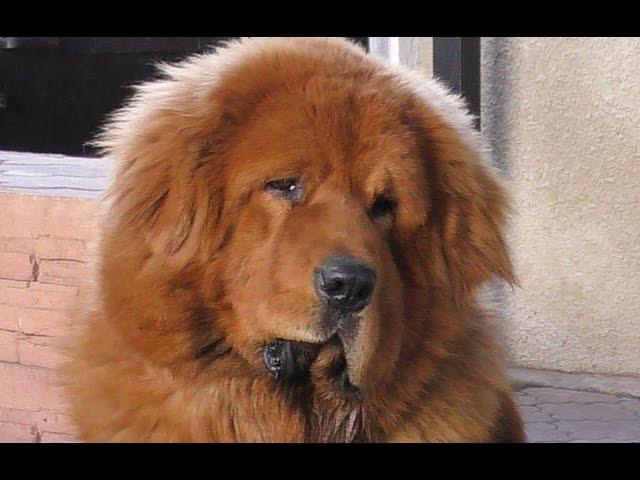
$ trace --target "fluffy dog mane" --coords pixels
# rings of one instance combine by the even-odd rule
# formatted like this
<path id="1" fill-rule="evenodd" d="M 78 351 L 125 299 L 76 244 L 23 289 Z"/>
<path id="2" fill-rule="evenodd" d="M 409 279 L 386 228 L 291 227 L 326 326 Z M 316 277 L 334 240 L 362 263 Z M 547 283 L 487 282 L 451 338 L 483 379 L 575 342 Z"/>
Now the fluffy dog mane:
<path id="1" fill-rule="evenodd" d="M 478 289 L 496 277 L 515 283 L 502 232 L 508 213 L 508 199 L 491 166 L 464 102 L 438 82 L 402 68 L 392 68 L 344 39 L 297 39 L 244 39 L 173 65 L 160 65 L 161 78 L 136 87 L 132 100 L 110 117 L 96 143 L 118 166 L 104 199 L 96 249 L 94 282 L 76 317 L 79 330 L 69 349 L 70 361 L 63 367 L 63 377 L 81 439 L 97 441 L 523 441 L 522 427 L 506 376 L 502 352 L 494 337 L 496 316 L 478 302 Z M 232 167 L 238 160 L 229 153 L 262 106 L 280 89 L 315 95 L 318 110 L 333 108 L 322 87 L 367 84 L 373 98 L 383 97 L 389 116 L 397 116 L 425 163 L 428 198 L 419 213 L 404 213 L 408 227 L 393 241 L 406 255 L 396 260 L 403 277 L 409 313 L 386 357 L 371 360 L 381 379 L 365 399 L 335 395 L 320 373 L 322 359 L 311 373 L 315 386 L 290 386 L 277 382 L 251 361 L 254 347 L 241 343 L 244 333 L 237 323 L 237 300 L 229 295 L 225 279 L 244 265 L 231 265 L 227 251 L 234 246 L 236 222 L 250 198 L 230 185 L 245 178 Z M 412 205 L 424 201 L 416 195 Z"/>

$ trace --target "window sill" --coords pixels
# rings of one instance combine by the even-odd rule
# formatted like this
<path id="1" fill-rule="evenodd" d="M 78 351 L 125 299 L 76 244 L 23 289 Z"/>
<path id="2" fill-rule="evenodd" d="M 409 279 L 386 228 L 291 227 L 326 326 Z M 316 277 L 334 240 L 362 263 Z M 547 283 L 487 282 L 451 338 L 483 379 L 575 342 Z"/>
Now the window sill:
<path id="1" fill-rule="evenodd" d="M 61 155 L 7 151 L 0 150 L 0 192 L 44 196 L 84 198 L 98 198 L 106 187 L 113 167 L 112 162 L 107 159 L 82 157 L 73 157 Z"/>

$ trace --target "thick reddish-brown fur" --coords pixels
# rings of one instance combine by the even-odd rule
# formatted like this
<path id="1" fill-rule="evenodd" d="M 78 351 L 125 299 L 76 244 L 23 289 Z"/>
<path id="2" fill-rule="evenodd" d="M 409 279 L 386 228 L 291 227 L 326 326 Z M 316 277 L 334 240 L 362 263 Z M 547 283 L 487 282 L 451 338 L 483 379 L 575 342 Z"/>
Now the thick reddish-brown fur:
<path id="1" fill-rule="evenodd" d="M 435 83 L 424 79 L 428 93 L 420 92 L 422 79 L 384 65 L 344 39 L 248 39 L 162 69 L 165 78 L 140 86 L 132 101 L 112 117 L 98 143 L 118 165 L 100 224 L 93 289 L 77 316 L 80 331 L 69 348 L 70 359 L 62 373 L 80 438 L 87 441 L 350 442 L 472 442 L 524 440 L 523 430 L 492 325 L 494 319 L 476 299 L 480 287 L 495 277 L 515 282 L 502 233 L 508 206 L 506 195 L 484 158 L 462 103 Z M 378 280 L 369 306 L 360 314 L 358 334 L 341 346 L 320 328 L 322 309 L 312 282 L 314 268 L 336 252 L 358 257 L 375 268 Z M 319 346 L 304 383 L 282 382 L 268 375 L 262 363 L 262 346 L 277 339 L 314 343 Z M 264 188 L 268 181 L 292 177 L 302 179 L 303 198 L 293 205 Z M 346 357 L 348 377 L 360 394 L 342 395 L 331 372 L 342 354 Z M 369 214 L 372 203 L 382 193 L 394 199 L 396 211 L 378 218 Z"/>

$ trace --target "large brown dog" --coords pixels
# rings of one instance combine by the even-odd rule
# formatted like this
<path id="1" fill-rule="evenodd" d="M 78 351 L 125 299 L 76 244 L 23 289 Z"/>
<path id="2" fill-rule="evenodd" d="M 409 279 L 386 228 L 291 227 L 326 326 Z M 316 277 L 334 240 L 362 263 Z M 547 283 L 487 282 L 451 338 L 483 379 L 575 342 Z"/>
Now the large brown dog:
<path id="1" fill-rule="evenodd" d="M 461 101 L 433 81 L 389 67 L 343 39 L 248 39 L 162 69 L 166 78 L 140 86 L 134 99 L 112 118 L 99 142 L 118 165 L 100 232 L 95 291 L 80 315 L 84 328 L 73 345 L 64 376 L 81 439 L 92 441 L 448 441 L 522 441 L 523 429 L 491 327 L 491 318 L 476 301 L 479 287 L 495 276 L 513 282 L 512 269 L 501 233 L 507 209 L 505 193 L 484 161 L 479 141 Z"/>

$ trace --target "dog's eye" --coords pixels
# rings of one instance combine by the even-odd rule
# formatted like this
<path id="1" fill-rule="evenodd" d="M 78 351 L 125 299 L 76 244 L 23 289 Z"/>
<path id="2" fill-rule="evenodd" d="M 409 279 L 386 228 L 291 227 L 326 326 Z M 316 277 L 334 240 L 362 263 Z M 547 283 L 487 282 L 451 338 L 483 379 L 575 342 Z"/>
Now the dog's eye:
<path id="1" fill-rule="evenodd" d="M 372 219 L 376 219 L 384 217 L 393 214 L 396 208 L 396 202 L 392 199 L 385 196 L 378 196 L 371 207 L 369 215 Z"/>
<path id="2" fill-rule="evenodd" d="M 265 184 L 265 189 L 290 201 L 298 201 L 302 197 L 303 191 L 302 184 L 300 180 L 296 178 L 287 178 L 285 179 L 280 179 L 271 181 Z"/>

